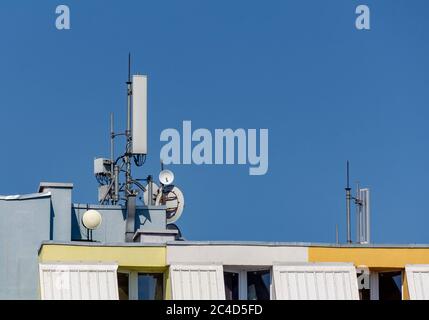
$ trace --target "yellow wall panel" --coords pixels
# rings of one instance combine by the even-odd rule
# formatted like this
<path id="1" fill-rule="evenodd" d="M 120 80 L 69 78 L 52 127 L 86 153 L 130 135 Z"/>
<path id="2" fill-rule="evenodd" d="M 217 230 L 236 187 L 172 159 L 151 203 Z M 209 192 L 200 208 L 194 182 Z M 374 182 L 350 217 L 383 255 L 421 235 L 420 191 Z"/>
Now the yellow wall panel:
<path id="1" fill-rule="evenodd" d="M 39 254 L 39 260 L 42 262 L 51 261 L 86 261 L 84 262 L 106 261 L 117 262 L 120 268 L 125 267 L 139 269 L 143 268 L 147 270 L 151 268 L 166 268 L 166 249 L 164 246 L 154 247 L 148 247 L 120 246 L 116 247 L 112 246 L 84 246 L 62 245 L 54 245 L 44 244 Z"/>
<path id="2" fill-rule="evenodd" d="M 429 248 L 345 248 L 323 247 L 309 247 L 309 262 L 353 262 L 356 266 L 365 265 L 371 268 L 393 269 L 396 268 L 400 269 L 404 268 L 406 264 L 429 264 Z"/>

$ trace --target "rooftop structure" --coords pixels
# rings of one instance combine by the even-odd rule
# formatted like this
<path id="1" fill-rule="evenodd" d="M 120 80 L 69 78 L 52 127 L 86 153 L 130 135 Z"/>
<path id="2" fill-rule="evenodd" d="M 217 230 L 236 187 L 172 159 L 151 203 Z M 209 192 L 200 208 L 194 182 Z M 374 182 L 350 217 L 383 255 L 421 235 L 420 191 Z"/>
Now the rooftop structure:
<path id="1" fill-rule="evenodd" d="M 427 299 L 429 295 L 429 245 L 324 244 L 316 243 L 252 242 L 228 241 L 187 241 L 179 239 L 176 231 L 166 229 L 166 206 L 137 206 L 133 242 L 125 242 L 126 226 L 126 207 L 120 205 L 78 204 L 72 202 L 72 184 L 42 183 L 37 194 L 0 197 L 0 242 L 1 248 L 0 269 L 6 271 L 0 274 L 0 299 L 7 299 L 358 299 Z M 82 215 L 91 208 L 101 213 L 103 223 L 92 233 L 93 241 L 87 241 L 88 232 L 82 223 Z"/>

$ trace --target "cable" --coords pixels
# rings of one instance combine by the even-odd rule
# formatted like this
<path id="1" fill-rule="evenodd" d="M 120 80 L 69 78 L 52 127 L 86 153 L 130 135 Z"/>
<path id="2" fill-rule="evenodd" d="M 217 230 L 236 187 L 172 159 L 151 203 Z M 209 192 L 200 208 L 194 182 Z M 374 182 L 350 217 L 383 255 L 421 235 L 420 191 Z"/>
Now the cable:
<path id="1" fill-rule="evenodd" d="M 133 157 L 135 165 L 139 167 L 143 166 L 146 161 L 146 155 L 134 155 L 134 157 Z"/>

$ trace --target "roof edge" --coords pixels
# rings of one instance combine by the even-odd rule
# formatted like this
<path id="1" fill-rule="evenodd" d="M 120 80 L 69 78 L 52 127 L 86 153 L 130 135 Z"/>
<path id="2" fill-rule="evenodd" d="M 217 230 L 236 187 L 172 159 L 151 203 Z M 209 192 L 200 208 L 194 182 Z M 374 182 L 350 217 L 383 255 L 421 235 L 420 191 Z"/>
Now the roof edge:
<path id="1" fill-rule="evenodd" d="M 38 190 L 39 193 L 44 191 L 43 190 L 46 188 L 52 188 L 69 189 L 73 189 L 74 186 L 73 183 L 67 183 L 49 182 L 40 182 Z"/>
<path id="2" fill-rule="evenodd" d="M 0 200 L 7 201 L 12 201 L 25 200 L 42 198 L 51 197 L 51 192 L 44 192 L 42 193 L 35 193 L 23 195 L 10 195 L 6 196 L 0 195 Z"/>
<path id="3" fill-rule="evenodd" d="M 273 242 L 251 241 L 171 241 L 166 243 L 167 245 L 176 246 L 205 246 L 209 245 L 216 246 L 261 246 L 278 247 L 282 246 L 289 247 L 315 247 L 338 248 L 429 248 L 429 244 L 340 244 L 320 243 L 298 242 Z"/>

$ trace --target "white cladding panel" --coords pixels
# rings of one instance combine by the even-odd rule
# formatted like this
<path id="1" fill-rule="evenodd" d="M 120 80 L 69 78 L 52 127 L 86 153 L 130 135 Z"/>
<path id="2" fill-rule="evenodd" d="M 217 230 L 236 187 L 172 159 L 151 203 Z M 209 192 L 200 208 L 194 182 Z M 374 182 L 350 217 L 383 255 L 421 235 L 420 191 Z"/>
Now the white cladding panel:
<path id="1" fill-rule="evenodd" d="M 223 267 L 220 265 L 171 265 L 170 268 L 171 283 L 172 289 L 172 298 L 175 300 L 225 300 L 225 291 L 223 275 Z"/>
<path id="2" fill-rule="evenodd" d="M 140 75 L 133 75 L 132 91 L 133 95 L 132 104 L 132 154 L 147 154 L 147 77 Z"/>
<path id="3" fill-rule="evenodd" d="M 275 297 L 278 300 L 359 300 L 359 296 L 356 269 L 352 264 L 309 264 L 305 265 L 277 265 L 273 266 L 273 281 Z"/>
<path id="4" fill-rule="evenodd" d="M 409 294 L 411 300 L 429 300 L 429 265 L 406 265 L 405 268 L 407 278 Z"/>
<path id="5" fill-rule="evenodd" d="M 119 300 L 118 292 L 117 271 L 118 266 L 114 264 L 48 264 L 40 263 L 39 267 L 41 298 L 43 300 Z"/>
<path id="6" fill-rule="evenodd" d="M 275 263 L 292 262 L 308 262 L 308 247 L 302 247 L 270 246 L 250 245 L 169 245 L 167 248 L 167 264 L 178 263 L 186 263 L 203 264 L 211 261 L 215 261 L 225 265 L 232 266 L 236 265 L 241 266 L 269 266 Z"/>

